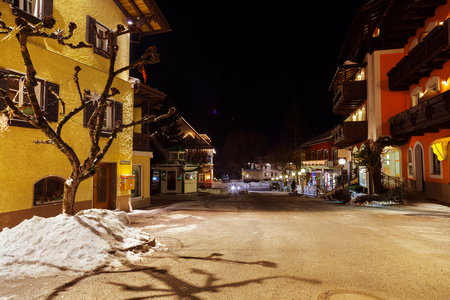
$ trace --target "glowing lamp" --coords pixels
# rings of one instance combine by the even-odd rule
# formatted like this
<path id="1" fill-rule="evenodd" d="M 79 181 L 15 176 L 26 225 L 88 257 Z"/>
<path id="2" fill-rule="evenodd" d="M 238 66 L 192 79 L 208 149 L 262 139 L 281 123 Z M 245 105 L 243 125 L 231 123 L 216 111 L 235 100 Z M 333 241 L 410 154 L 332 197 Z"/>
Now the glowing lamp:
<path id="1" fill-rule="evenodd" d="M 338 161 L 339 165 L 345 165 L 346 161 L 346 159 L 344 158 L 340 158 Z"/>

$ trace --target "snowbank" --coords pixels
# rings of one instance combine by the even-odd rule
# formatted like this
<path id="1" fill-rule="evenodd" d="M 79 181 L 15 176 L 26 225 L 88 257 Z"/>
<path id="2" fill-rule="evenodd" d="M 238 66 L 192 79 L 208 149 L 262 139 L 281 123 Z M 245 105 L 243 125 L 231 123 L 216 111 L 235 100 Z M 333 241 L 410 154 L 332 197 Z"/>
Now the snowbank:
<path id="1" fill-rule="evenodd" d="M 51 275 L 61 271 L 82 272 L 87 272 L 103 267 L 119 267 L 123 259 L 134 260 L 138 259 L 156 243 L 149 234 L 137 229 L 130 227 L 130 220 L 125 212 L 115 212 L 107 210 L 92 209 L 80 212 L 74 216 L 70 216 L 63 214 L 50 218 L 34 217 L 11 229 L 7 228 L 0 232 L 0 276 L 42 276 Z M 140 253 L 136 254 L 136 249 L 141 249 Z"/>

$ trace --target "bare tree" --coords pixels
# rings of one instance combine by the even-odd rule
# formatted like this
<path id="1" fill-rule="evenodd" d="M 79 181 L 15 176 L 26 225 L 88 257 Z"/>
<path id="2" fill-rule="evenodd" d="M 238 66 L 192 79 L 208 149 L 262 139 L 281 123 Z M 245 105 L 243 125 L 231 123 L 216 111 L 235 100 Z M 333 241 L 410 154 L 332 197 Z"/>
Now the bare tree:
<path id="1" fill-rule="evenodd" d="M 239 131 L 236 131 L 227 136 L 223 150 L 223 154 L 226 158 L 226 161 L 229 169 L 237 173 L 241 174 L 241 168 L 247 168 L 252 163 L 257 163 L 261 157 L 265 152 L 265 148 L 267 143 L 267 139 L 264 136 L 257 132 L 249 130 L 243 130 Z"/>
<path id="2" fill-rule="evenodd" d="M 369 182 L 370 186 L 369 191 L 370 194 L 382 192 L 381 174 L 382 160 L 382 155 L 384 148 L 388 146 L 392 146 L 396 147 L 404 145 L 406 142 L 406 140 L 393 138 L 389 136 L 381 136 L 377 141 L 369 140 L 365 143 L 365 147 L 361 148 L 359 152 L 355 154 L 355 161 L 358 166 L 366 166 L 368 170 L 369 176 Z"/>
<path id="3" fill-rule="evenodd" d="M 33 25 L 20 17 L 15 18 L 15 26 L 8 26 L 2 21 L 0 12 L 0 34 L 5 34 L 10 37 L 15 37 L 20 45 L 20 50 L 26 70 L 24 84 L 29 100 L 29 105 L 34 112 L 30 115 L 23 112 L 26 107 L 15 104 L 11 98 L 6 94 L 5 90 L 0 89 L 0 101 L 4 101 L 7 107 L 0 112 L 0 118 L 9 120 L 15 117 L 27 122 L 43 132 L 48 140 L 35 141 L 36 143 L 52 145 L 56 147 L 64 154 L 71 164 L 71 173 L 64 185 L 62 212 L 73 215 L 74 211 L 75 196 L 80 183 L 92 177 L 96 171 L 96 167 L 106 155 L 117 135 L 126 128 L 140 124 L 154 122 L 169 117 L 175 113 L 175 108 L 170 108 L 167 114 L 157 116 L 146 116 L 140 120 L 124 124 L 118 121 L 114 126 L 105 145 L 101 148 L 99 143 L 106 110 L 109 105 L 107 99 L 120 93 L 118 89 L 112 86 L 114 78 L 120 74 L 134 68 L 141 68 L 145 65 L 159 63 L 159 55 L 154 46 L 150 47 L 140 59 L 124 67 L 116 69 L 115 64 L 119 49 L 114 40 L 118 37 L 133 32 L 135 28 L 125 29 L 124 25 L 118 25 L 116 30 L 107 31 L 104 36 L 100 35 L 94 24 L 91 28 L 99 39 L 108 41 L 109 54 L 93 45 L 80 42 L 76 45 L 68 42 L 77 26 L 74 22 L 69 23 L 67 34 L 59 29 L 50 34 L 46 33 L 46 29 L 53 29 L 56 20 L 50 16 L 45 16 L 39 24 Z M 78 92 L 74 97 L 79 99 L 79 104 L 60 119 L 55 128 L 50 125 L 44 114 L 34 90 L 37 84 L 36 77 L 37 73 L 27 46 L 28 37 L 38 37 L 55 40 L 60 44 L 75 49 L 92 48 L 104 53 L 109 59 L 109 66 L 108 77 L 100 94 L 96 95 L 87 90 L 82 91 L 78 78 L 81 68 L 77 66 L 73 79 Z M 90 151 L 83 161 L 74 150 L 61 136 L 61 132 L 65 124 L 75 116 L 84 110 L 91 103 L 96 105 L 95 109 L 88 122 L 90 145 Z M 0 80 L 19 79 L 17 75 L 8 75 L 0 74 Z M 56 92 L 52 91 L 64 108 L 65 103 Z"/>

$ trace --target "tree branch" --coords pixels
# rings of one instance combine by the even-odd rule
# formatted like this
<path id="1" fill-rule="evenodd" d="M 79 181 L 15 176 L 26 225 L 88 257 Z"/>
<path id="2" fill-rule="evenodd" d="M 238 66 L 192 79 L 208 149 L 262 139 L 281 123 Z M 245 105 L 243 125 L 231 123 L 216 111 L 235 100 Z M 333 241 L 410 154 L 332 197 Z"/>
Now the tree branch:
<path id="1" fill-rule="evenodd" d="M 142 119 L 138 121 L 134 121 L 130 123 L 126 124 L 117 124 L 111 133 L 107 143 L 106 144 L 101 152 L 99 152 L 97 156 L 93 162 L 93 164 L 96 164 L 102 160 L 108 151 L 113 141 L 116 137 L 118 132 L 122 132 L 124 130 L 123 129 L 131 127 L 137 125 L 147 123 L 157 122 L 163 119 L 169 118 L 170 117 L 176 113 L 176 109 L 174 107 L 170 107 L 168 113 L 161 115 L 157 117 L 153 115 L 149 116 L 146 116 Z"/>

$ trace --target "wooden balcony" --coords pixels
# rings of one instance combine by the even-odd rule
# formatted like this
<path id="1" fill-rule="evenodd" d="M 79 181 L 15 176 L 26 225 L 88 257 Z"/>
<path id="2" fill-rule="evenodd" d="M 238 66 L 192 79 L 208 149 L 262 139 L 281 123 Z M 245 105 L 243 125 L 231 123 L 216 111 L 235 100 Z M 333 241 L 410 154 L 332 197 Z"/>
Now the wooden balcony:
<path id="1" fill-rule="evenodd" d="M 302 161 L 302 167 L 307 167 L 315 169 L 328 169 L 332 167 L 337 165 L 337 160 L 336 163 L 332 160 L 305 160 L 307 161 Z"/>
<path id="2" fill-rule="evenodd" d="M 367 140 L 368 134 L 368 126 L 367 121 L 356 121 L 352 122 L 344 122 L 336 127 L 332 132 L 334 141 L 334 145 L 341 148 L 345 148 Z"/>
<path id="3" fill-rule="evenodd" d="M 410 85 L 418 84 L 420 79 L 425 77 L 429 77 L 431 72 L 434 70 L 443 68 L 443 64 L 450 59 L 450 35 L 449 37 L 450 22 L 448 18 L 442 25 L 438 25 L 425 36 L 422 42 L 418 43 L 409 53 L 409 54 L 399 61 L 397 65 L 388 72 L 389 82 L 389 89 L 392 91 L 404 91 L 409 90 Z"/>
<path id="4" fill-rule="evenodd" d="M 133 132 L 133 150 L 136 151 L 151 151 L 150 148 L 150 136 L 147 134 Z"/>
<path id="5" fill-rule="evenodd" d="M 365 80 L 361 81 L 347 81 L 342 83 L 336 90 L 335 95 L 333 101 L 333 110 L 334 114 L 349 114 L 356 110 L 367 98 L 366 81 Z"/>
<path id="6" fill-rule="evenodd" d="M 437 132 L 441 129 L 450 128 L 450 91 L 447 91 L 436 96 L 429 100 L 400 113 L 389 119 L 391 136 L 409 138 L 412 136 L 421 136 L 426 133 Z"/>

